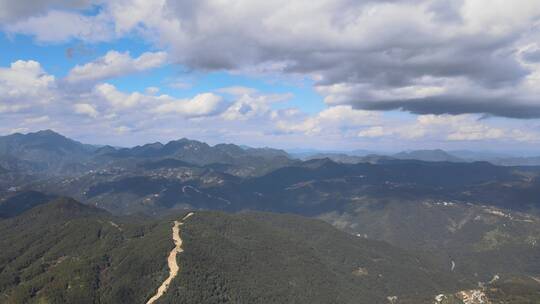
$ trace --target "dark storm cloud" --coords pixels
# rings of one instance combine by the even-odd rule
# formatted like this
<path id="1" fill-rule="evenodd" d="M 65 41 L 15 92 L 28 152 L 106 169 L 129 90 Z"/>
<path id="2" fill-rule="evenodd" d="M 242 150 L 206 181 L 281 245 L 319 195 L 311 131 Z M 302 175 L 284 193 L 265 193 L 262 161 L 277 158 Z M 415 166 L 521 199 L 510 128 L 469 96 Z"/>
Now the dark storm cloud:
<path id="1" fill-rule="evenodd" d="M 537 32 L 532 23 L 540 14 L 539 8 L 526 2 L 532 9 L 504 14 L 511 8 L 497 7 L 500 3 L 476 8 L 473 3 L 464 0 L 444 1 L 314 1 L 303 5 L 306 14 L 290 13 L 299 8 L 294 1 L 280 4 L 252 4 L 236 2 L 228 8 L 234 12 L 230 15 L 220 12 L 219 7 L 208 1 L 168 2 L 171 14 L 179 19 L 189 39 L 172 50 L 183 63 L 196 69 L 213 70 L 240 70 L 269 62 L 284 62 L 282 73 L 317 75 L 315 87 L 329 87 L 335 85 L 360 88 L 341 96 L 332 96 L 333 92 L 325 96 L 365 109 L 358 101 L 369 102 L 373 93 L 430 85 L 446 86 L 444 83 L 460 83 L 466 87 L 452 88 L 469 94 L 458 97 L 432 97 L 418 100 L 413 96 L 403 96 L 403 99 L 382 100 L 368 103 L 374 109 L 400 109 L 417 113 L 450 114 L 477 113 L 516 118 L 538 117 L 537 112 L 521 100 L 532 97 L 509 98 L 497 97 L 485 99 L 485 91 L 498 90 L 498 96 L 515 96 L 519 86 L 532 71 L 519 61 L 518 45 L 529 39 L 525 36 Z M 522 53 L 522 59 L 533 62 L 540 61 L 540 52 Z M 205 19 L 221 20 L 220 27 L 209 27 Z M 487 20 L 491 9 L 502 16 Z M 519 13 L 524 21 L 515 23 L 514 19 Z M 283 19 L 273 17 L 284 14 Z M 278 22 L 286 22 L 287 27 L 283 26 Z"/>
<path id="2" fill-rule="evenodd" d="M 22 1 L 16 0 L 0 0 L 0 22 L 12 22 L 24 18 L 35 16 L 46 13 L 48 10 L 57 8 L 62 9 L 82 9 L 87 8 L 92 4 L 101 2 L 103 1 L 89 0 L 26 0 Z"/>
<path id="3" fill-rule="evenodd" d="M 529 51 L 527 51 L 523 53 L 522 54 L 523 59 L 529 62 L 531 62 L 535 63 L 540 62 L 540 48 L 539 50 Z"/>
<path id="4" fill-rule="evenodd" d="M 393 110 L 402 110 L 417 114 L 449 114 L 454 115 L 476 113 L 520 119 L 527 119 L 540 118 L 540 103 L 533 104 L 518 100 L 512 100 L 512 98 L 478 98 L 466 96 L 452 96 L 438 96 L 426 98 L 395 100 L 389 100 L 377 102 L 365 103 L 359 103 L 355 106 L 362 109 L 382 111 Z"/>

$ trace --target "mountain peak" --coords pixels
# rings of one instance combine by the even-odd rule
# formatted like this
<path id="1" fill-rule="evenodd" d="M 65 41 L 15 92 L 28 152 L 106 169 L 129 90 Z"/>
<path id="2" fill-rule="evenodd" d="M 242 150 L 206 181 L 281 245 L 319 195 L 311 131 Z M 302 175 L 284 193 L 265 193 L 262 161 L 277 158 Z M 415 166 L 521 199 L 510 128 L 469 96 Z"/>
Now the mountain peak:
<path id="1" fill-rule="evenodd" d="M 28 133 L 31 134 L 46 136 L 60 136 L 64 137 L 64 136 L 50 129 L 44 129 L 46 130 L 42 130 L 32 133 Z"/>
<path id="2" fill-rule="evenodd" d="M 106 213 L 106 211 L 98 208 L 83 204 L 71 198 L 64 197 L 60 197 L 46 204 L 41 205 L 34 209 L 38 213 L 52 213 L 55 215 L 78 216 L 83 216 L 87 215 L 96 214 Z"/>
<path id="3" fill-rule="evenodd" d="M 327 157 L 323 157 L 325 158 L 306 160 L 308 161 L 303 162 L 302 166 L 308 168 L 312 168 L 312 169 L 330 166 L 340 165 L 338 163 Z"/>

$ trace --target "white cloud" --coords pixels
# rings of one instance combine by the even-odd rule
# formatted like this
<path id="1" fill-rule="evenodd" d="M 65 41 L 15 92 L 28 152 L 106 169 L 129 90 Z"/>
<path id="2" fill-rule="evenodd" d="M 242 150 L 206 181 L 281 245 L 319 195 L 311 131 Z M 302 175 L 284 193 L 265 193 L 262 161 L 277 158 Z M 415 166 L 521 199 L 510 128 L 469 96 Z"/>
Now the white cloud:
<path id="1" fill-rule="evenodd" d="M 164 101 L 156 107 L 153 112 L 161 114 L 179 114 L 186 117 L 193 117 L 210 116 L 216 114 L 220 110 L 220 106 L 223 100 L 222 97 L 211 93 L 197 94 L 194 98 L 188 100 L 180 99 L 180 100 L 169 98 L 160 97 Z"/>
<path id="2" fill-rule="evenodd" d="M 361 130 L 358 134 L 358 136 L 363 137 L 376 138 L 388 135 L 387 131 L 381 126 L 374 126 Z"/>
<path id="3" fill-rule="evenodd" d="M 31 106 L 28 105 L 20 104 L 11 105 L 5 104 L 0 103 L 0 113 L 10 113 L 22 111 L 22 110 L 27 109 Z"/>
<path id="4" fill-rule="evenodd" d="M 120 126 L 115 128 L 114 129 L 115 133 L 121 135 L 123 135 L 131 131 L 131 128 L 130 128 L 126 126 Z"/>
<path id="5" fill-rule="evenodd" d="M 292 98 L 292 94 L 265 94 L 259 93 L 255 88 L 241 87 L 234 87 L 222 88 L 216 91 L 222 93 L 229 94 L 235 99 L 233 102 L 222 115 L 223 118 L 227 120 L 240 120 L 238 121 L 263 117 L 271 117 L 275 111 L 272 110 L 272 105 L 277 103 L 284 102 Z"/>
<path id="6" fill-rule="evenodd" d="M 475 117 L 471 115 L 460 115 L 456 116 L 444 115 L 424 115 L 418 117 L 416 125 L 427 133 L 436 130 L 445 135 L 446 139 L 453 141 L 473 141 L 499 139 L 504 137 L 506 133 L 502 129 L 490 126 L 480 121 Z"/>
<path id="7" fill-rule="evenodd" d="M 14 128 L 9 130 L 6 135 L 17 133 L 26 133 L 30 130 L 27 128 L 24 127 L 20 128 Z"/>
<path id="8" fill-rule="evenodd" d="M 277 120 L 277 127 L 281 130 L 287 132 L 300 132 L 310 135 L 325 134 L 341 134 L 345 136 L 350 135 L 355 132 L 361 127 L 371 126 L 380 122 L 380 116 L 378 113 L 353 109 L 351 106 L 342 105 L 338 106 L 330 107 L 313 116 L 309 116 L 300 121 L 296 120 Z"/>
<path id="9" fill-rule="evenodd" d="M 24 119 L 24 124 L 38 124 L 45 123 L 50 121 L 50 119 L 48 115 L 42 115 L 44 116 L 34 117 L 29 117 Z"/>
<path id="10" fill-rule="evenodd" d="M 90 42 L 108 41 L 114 38 L 113 26 L 112 21 L 106 14 L 100 14 L 96 16 L 85 16 L 75 12 L 61 11 L 52 10 L 43 15 L 35 16 L 30 18 L 6 25 L 5 29 L 8 33 L 17 34 L 23 34 L 35 36 L 38 41 L 43 42 L 64 42 L 73 39 L 78 39 Z"/>
<path id="11" fill-rule="evenodd" d="M 19 60 L 14 62 L 7 68 L 0 67 L 0 113 L 5 112 L 16 112 L 27 109 L 36 104 L 46 104 L 52 102 L 56 96 L 56 80 L 54 76 L 46 73 L 38 62 L 30 60 L 28 61 Z"/>
<path id="12" fill-rule="evenodd" d="M 109 51 L 104 56 L 99 58 L 92 62 L 82 65 L 77 65 L 71 70 L 66 78 L 67 81 L 71 83 L 90 82 L 95 82 L 106 79 L 134 73 L 158 67 L 166 64 L 167 56 L 165 52 L 147 52 L 136 58 L 132 58 L 128 52 L 123 53 L 115 51 Z"/>
<path id="13" fill-rule="evenodd" d="M 158 87 L 151 86 L 153 87 L 148 87 L 145 89 L 145 93 L 150 95 L 154 95 L 158 93 L 160 90 L 160 88 Z"/>
<path id="14" fill-rule="evenodd" d="M 444 140 L 449 142 L 456 141 L 468 142 L 485 141 L 528 141 L 532 142 L 538 139 L 540 133 L 528 132 L 511 127 L 501 128 L 487 121 L 483 121 L 476 115 L 465 114 L 461 115 L 424 115 L 418 116 L 414 122 L 402 124 L 394 124 L 389 122 L 385 125 L 374 126 L 360 130 L 358 137 L 375 138 L 399 138 L 407 140 L 413 140 L 426 139 L 430 141 L 437 141 Z"/>
<path id="15" fill-rule="evenodd" d="M 118 111 L 122 111 L 126 113 L 132 113 L 136 112 L 141 113 L 165 115 L 179 115 L 185 117 L 199 117 L 216 115 L 223 110 L 223 97 L 212 93 L 201 93 L 190 99 L 180 99 L 167 95 L 148 95 L 137 92 L 127 93 L 121 92 L 114 86 L 108 83 L 104 83 L 95 86 L 93 93 L 96 99 L 105 102 L 104 107 L 109 108 L 110 112 Z"/>
<path id="16" fill-rule="evenodd" d="M 84 103 L 79 103 L 81 104 L 76 104 L 74 105 L 74 109 L 75 113 L 83 115 L 86 115 L 90 117 L 95 118 L 99 115 L 99 113 L 95 108 L 95 107 L 90 104 Z"/>
<path id="17" fill-rule="evenodd" d="M 95 86 L 94 91 L 95 96 L 104 100 L 111 105 L 114 109 L 125 109 L 134 107 L 140 104 L 145 102 L 146 96 L 138 92 L 128 94 L 118 91 L 115 86 L 107 83 L 103 83 Z"/>

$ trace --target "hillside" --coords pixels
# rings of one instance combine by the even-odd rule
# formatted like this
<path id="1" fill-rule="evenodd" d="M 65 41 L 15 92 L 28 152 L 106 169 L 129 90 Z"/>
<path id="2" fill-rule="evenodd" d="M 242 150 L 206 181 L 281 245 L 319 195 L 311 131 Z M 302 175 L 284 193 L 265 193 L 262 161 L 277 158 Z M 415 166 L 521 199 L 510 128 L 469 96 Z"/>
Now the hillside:
<path id="1" fill-rule="evenodd" d="M 257 213 L 230 215 L 213 212 L 196 212 L 181 228 L 184 252 L 177 257 L 182 269 L 166 294 L 158 303 L 323 303 L 338 299 L 340 303 L 383 303 L 389 294 L 407 298 L 454 291 L 467 284 L 458 282 L 458 278 L 423 259 L 381 242 L 365 240 L 341 232 L 323 222 L 294 216 Z M 151 296 L 167 274 L 166 257 L 173 246 L 170 234 L 173 220 L 183 215 L 157 220 L 129 217 L 114 217 L 102 210 L 86 206 L 69 199 L 60 199 L 49 203 L 40 205 L 18 216 L 0 221 L 0 295 L 4 303 L 127 303 L 142 303 Z"/>
<path id="2" fill-rule="evenodd" d="M 200 166 L 173 159 L 163 159 L 156 161 L 147 161 L 130 168 L 111 167 L 64 180 L 50 180 L 32 185 L 32 189 L 73 197 L 83 202 L 101 207 L 118 214 L 129 214 L 135 212 L 154 213 L 182 207 L 237 211 L 246 209 L 279 212 L 291 212 L 306 215 L 313 215 L 338 209 L 353 198 L 359 196 L 433 198 L 459 199 L 471 201 L 480 201 L 502 206 L 505 202 L 516 201 L 515 208 L 529 208 L 538 196 L 531 184 L 528 191 L 519 191 L 534 180 L 517 174 L 513 168 L 499 167 L 486 163 L 425 162 L 406 160 L 396 160 L 375 164 L 364 163 L 352 164 L 337 163 L 327 159 L 311 160 L 280 168 L 262 176 L 243 178 L 222 172 L 223 166 L 212 165 Z M 488 196 L 493 192 L 491 185 L 503 184 L 513 186 L 497 189 L 508 193 L 504 196 Z M 525 199 L 517 200 L 507 199 L 513 197 L 523 197 L 526 193 Z"/>
<path id="3" fill-rule="evenodd" d="M 170 226 L 166 221 L 160 224 L 132 219 L 115 218 L 102 210 L 86 206 L 68 199 L 59 200 L 33 208 L 19 216 L 0 221 L 0 297 L 3 303 L 142 303 L 151 292 L 151 287 L 165 275 L 163 262 L 170 248 L 169 233 Z"/>
<path id="4" fill-rule="evenodd" d="M 16 216 L 30 209 L 39 205 L 44 204 L 50 201 L 55 198 L 53 195 L 47 195 L 43 193 L 35 191 L 22 191 L 20 192 L 12 193 L 0 199 L 0 218 L 7 218 Z"/>
<path id="5" fill-rule="evenodd" d="M 231 215 L 209 212 L 194 214 L 184 228 L 183 238 L 185 251 L 180 260 L 184 266 L 175 289 L 168 293 L 164 303 L 385 303 L 388 296 L 397 296 L 401 298 L 414 298 L 418 295 L 431 295 L 443 290 L 452 290 L 464 285 L 457 283 L 456 276 L 404 251 L 380 242 L 367 240 L 343 233 L 320 221 L 288 215 L 278 215 L 266 213 L 251 213 Z"/>
<path id="6" fill-rule="evenodd" d="M 359 198 L 339 212 L 329 212 L 318 217 L 349 233 L 373 239 L 383 240 L 398 247 L 414 251 L 422 251 L 439 256 L 450 269 L 481 281 L 490 280 L 495 274 L 505 278 L 513 274 L 521 274 L 535 277 L 540 275 L 540 246 L 540 218 L 532 215 L 488 206 L 474 205 L 456 201 L 431 200 L 417 201 L 401 200 L 397 198 L 382 201 L 366 198 Z"/>

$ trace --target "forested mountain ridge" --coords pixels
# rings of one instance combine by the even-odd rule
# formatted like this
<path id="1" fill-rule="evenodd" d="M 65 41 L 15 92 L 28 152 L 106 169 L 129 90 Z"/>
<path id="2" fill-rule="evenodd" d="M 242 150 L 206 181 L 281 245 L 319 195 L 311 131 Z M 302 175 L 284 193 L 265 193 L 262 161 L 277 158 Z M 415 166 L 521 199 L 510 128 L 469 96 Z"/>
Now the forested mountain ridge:
<path id="1" fill-rule="evenodd" d="M 265 173 L 293 162 L 285 151 L 271 148 L 242 148 L 233 144 L 220 144 L 213 146 L 198 141 L 186 139 L 174 140 L 164 144 L 158 143 L 148 144 L 131 148 L 115 148 L 111 146 L 105 146 L 101 147 L 83 144 L 70 139 L 51 130 L 46 130 L 33 133 L 23 134 L 18 133 L 0 137 L 0 164 L 8 169 L 14 169 L 25 173 L 50 176 L 76 175 L 90 171 L 114 166 L 119 167 L 129 166 L 131 162 L 157 161 L 163 159 L 174 159 L 198 165 L 207 165 L 218 164 L 229 165 L 228 172 L 241 176 L 256 175 Z"/>
<path id="2" fill-rule="evenodd" d="M 421 258 L 381 242 L 362 239 L 342 232 L 321 221 L 294 216 L 262 213 L 250 213 L 231 215 L 215 212 L 197 211 L 181 228 L 184 251 L 177 258 L 182 270 L 159 303 L 283 303 L 287 302 L 316 303 L 328 303 L 334 301 L 341 303 L 384 303 L 388 295 L 410 298 L 442 292 L 453 292 L 472 283 L 438 267 L 427 259 Z M 17 216 L 0 221 L 0 297 L 7 303 L 110 303 L 143 302 L 150 297 L 166 275 L 166 257 L 172 245 L 170 233 L 173 219 L 182 218 L 181 214 L 159 219 L 135 217 L 115 217 L 102 210 L 84 205 L 69 199 L 62 198 L 32 208 Z"/>

